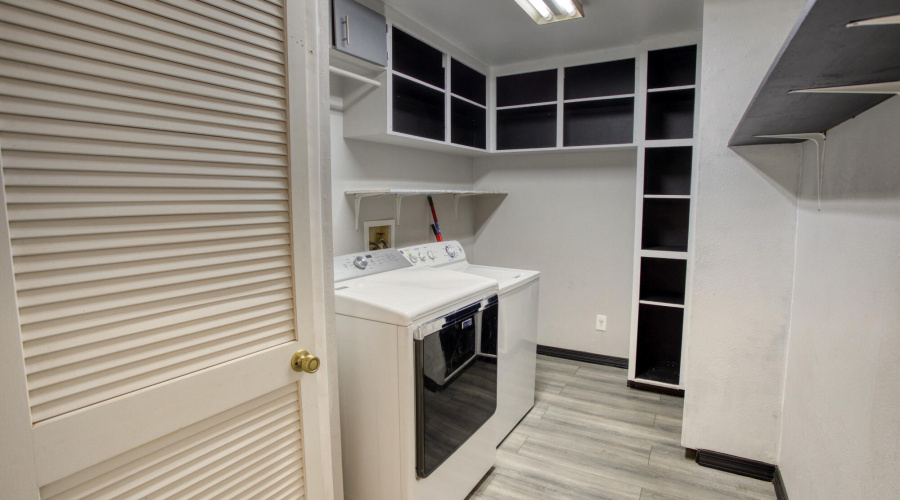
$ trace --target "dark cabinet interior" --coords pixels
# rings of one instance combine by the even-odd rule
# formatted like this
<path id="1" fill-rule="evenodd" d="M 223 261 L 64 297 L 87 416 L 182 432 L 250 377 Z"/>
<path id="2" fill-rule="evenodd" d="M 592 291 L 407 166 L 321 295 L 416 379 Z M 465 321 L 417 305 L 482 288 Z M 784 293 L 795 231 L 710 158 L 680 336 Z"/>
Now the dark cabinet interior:
<path id="1" fill-rule="evenodd" d="M 649 89 L 655 89 L 680 86 L 694 85 L 696 77 L 696 67 L 697 49 L 696 45 L 679 47 L 648 52 L 648 68 L 647 81 Z"/>
<path id="2" fill-rule="evenodd" d="M 464 64 L 452 58 L 451 63 L 451 92 L 456 95 L 485 106 L 486 104 L 487 82 L 486 76 Z"/>
<path id="3" fill-rule="evenodd" d="M 393 75 L 393 97 L 392 102 L 393 120 L 392 127 L 394 131 L 440 141 L 445 140 L 445 93 L 409 80 L 401 76 Z"/>
<path id="4" fill-rule="evenodd" d="M 650 140 L 681 139 L 693 137 L 694 109 L 694 89 L 684 89 L 680 90 L 655 92 L 647 94 L 646 132 L 645 139 Z"/>
<path id="5" fill-rule="evenodd" d="M 453 96 L 451 104 L 451 143 L 482 149 L 486 149 L 486 109 L 482 107 L 477 106 Z"/>
<path id="6" fill-rule="evenodd" d="M 581 146 L 632 143 L 633 136 L 634 98 L 628 98 L 570 102 L 564 104 L 563 133 L 563 146 Z"/>
<path id="7" fill-rule="evenodd" d="M 445 75 L 443 53 L 394 26 L 392 32 L 392 66 L 393 70 L 439 88 L 445 89 Z"/>
<path id="8" fill-rule="evenodd" d="M 564 100 L 633 94 L 635 90 L 635 58 L 622 60 L 570 67 L 564 68 Z"/>
<path id="9" fill-rule="evenodd" d="M 683 305 L 685 296 L 686 267 L 687 261 L 682 259 L 649 258 L 644 256 L 641 260 L 639 299 L 648 301 Z"/>
<path id="10" fill-rule="evenodd" d="M 555 102 L 557 98 L 557 69 L 497 77 L 496 82 L 496 98 L 498 107 L 515 106 L 529 104 Z"/>
<path id="11" fill-rule="evenodd" d="M 551 105 L 504 109 L 497 111 L 497 149 L 502 150 L 535 148 L 547 148 L 556 146 L 556 130 L 557 110 L 556 103 Z"/>
<path id="12" fill-rule="evenodd" d="M 642 239 L 642 249 L 649 250 L 678 251 L 683 252 L 687 251 L 689 222 L 690 199 L 661 199 L 645 198 L 643 210 Z"/>
<path id="13" fill-rule="evenodd" d="M 689 195 L 691 190 L 692 156 L 692 147 L 684 147 L 654 148 L 649 147 L 645 149 L 644 195 Z"/>
<path id="14" fill-rule="evenodd" d="M 647 304 L 640 304 L 638 313 L 637 346 L 635 364 L 635 378 L 640 379 L 676 385 L 680 383 L 680 364 L 682 348 L 682 329 L 685 309 Z"/>

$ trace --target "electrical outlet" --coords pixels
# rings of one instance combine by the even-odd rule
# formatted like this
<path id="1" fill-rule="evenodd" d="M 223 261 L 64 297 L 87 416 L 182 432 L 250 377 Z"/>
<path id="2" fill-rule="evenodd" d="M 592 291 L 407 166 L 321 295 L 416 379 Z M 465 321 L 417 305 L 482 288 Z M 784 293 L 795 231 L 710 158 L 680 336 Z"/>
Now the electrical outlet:
<path id="1" fill-rule="evenodd" d="M 596 330 L 601 331 L 606 331 L 607 329 L 607 317 L 604 315 L 597 315 L 596 318 Z"/>

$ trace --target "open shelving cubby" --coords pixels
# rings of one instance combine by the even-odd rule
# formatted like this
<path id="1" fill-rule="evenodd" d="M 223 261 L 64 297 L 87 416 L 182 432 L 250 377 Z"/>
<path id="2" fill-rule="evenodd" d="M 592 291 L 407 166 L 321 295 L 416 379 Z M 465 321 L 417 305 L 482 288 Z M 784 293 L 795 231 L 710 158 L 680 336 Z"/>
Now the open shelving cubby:
<path id="1" fill-rule="evenodd" d="M 638 198 L 634 279 L 631 354 L 629 370 L 629 386 L 682 395 L 685 388 L 681 375 L 681 364 L 685 319 L 689 305 L 688 280 L 692 251 L 689 247 L 691 226 L 692 198 L 695 182 L 693 174 L 696 97 L 697 45 L 687 45 L 646 52 L 646 84 L 645 117 L 643 137 L 639 143 Z"/>
<path id="2" fill-rule="evenodd" d="M 686 252 L 688 245 L 690 199 L 652 198 L 644 198 L 643 205 L 643 220 L 641 242 L 641 248 L 645 250 L 656 250 L 676 252 Z"/>
<path id="3" fill-rule="evenodd" d="M 557 109 L 556 103 L 557 95 L 557 70 L 546 70 L 498 77 L 496 81 L 497 94 L 496 99 L 497 108 L 496 115 L 496 146 L 498 150 L 552 148 L 557 146 L 556 135 Z"/>
<path id="4" fill-rule="evenodd" d="M 640 289 L 639 296 L 641 303 L 648 302 L 668 305 L 673 307 L 684 306 L 687 260 L 641 257 Z"/>
<path id="5" fill-rule="evenodd" d="M 392 125 L 393 131 L 440 141 L 444 140 L 445 134 L 445 99 L 444 92 L 430 86 L 415 82 L 399 74 L 393 74 Z"/>
<path id="6" fill-rule="evenodd" d="M 682 326 L 684 318 L 684 309 L 648 304 L 639 304 L 636 354 L 634 362 L 635 366 L 635 378 L 643 382 L 657 382 L 673 385 L 680 385 L 680 375 L 682 348 Z"/>
<path id="7" fill-rule="evenodd" d="M 658 148 L 645 148 L 644 175 L 644 197 L 653 196 L 689 196 L 691 191 L 692 165 L 692 148 L 688 146 L 680 147 Z"/>

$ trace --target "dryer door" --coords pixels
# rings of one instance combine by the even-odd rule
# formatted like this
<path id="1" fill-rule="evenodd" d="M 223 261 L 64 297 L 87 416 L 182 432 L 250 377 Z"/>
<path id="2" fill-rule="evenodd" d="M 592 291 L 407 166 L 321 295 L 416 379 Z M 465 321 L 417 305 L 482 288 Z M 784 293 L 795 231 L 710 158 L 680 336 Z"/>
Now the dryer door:
<path id="1" fill-rule="evenodd" d="M 495 413 L 497 397 L 497 302 L 495 296 L 484 305 L 477 304 L 442 318 L 443 326 L 415 341 L 416 375 L 416 472 L 418 477 L 426 478 L 472 436 Z"/>

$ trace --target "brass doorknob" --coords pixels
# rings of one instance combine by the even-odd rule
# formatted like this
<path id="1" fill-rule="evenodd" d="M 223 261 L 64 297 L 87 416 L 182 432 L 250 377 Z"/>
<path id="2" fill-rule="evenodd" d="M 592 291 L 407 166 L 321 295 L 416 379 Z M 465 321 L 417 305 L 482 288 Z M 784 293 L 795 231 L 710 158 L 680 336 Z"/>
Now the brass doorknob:
<path id="1" fill-rule="evenodd" d="M 319 368 L 321 364 L 320 360 L 318 357 L 311 354 L 306 350 L 301 349 L 294 353 L 291 360 L 292 369 L 297 372 L 315 373 Z"/>

